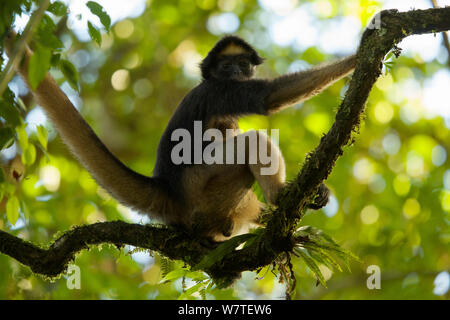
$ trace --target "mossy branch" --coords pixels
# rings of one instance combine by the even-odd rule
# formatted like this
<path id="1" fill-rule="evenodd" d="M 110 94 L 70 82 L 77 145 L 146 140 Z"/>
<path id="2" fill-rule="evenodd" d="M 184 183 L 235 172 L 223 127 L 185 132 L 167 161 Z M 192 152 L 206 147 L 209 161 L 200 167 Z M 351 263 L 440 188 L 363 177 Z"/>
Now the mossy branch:
<path id="1" fill-rule="evenodd" d="M 423 10 L 414 10 L 400 13 L 396 10 L 386 10 L 376 17 L 380 23 L 379 28 L 365 29 L 357 55 L 357 65 L 345 97 L 340 106 L 333 125 L 327 134 L 323 136 L 317 148 L 307 156 L 304 166 L 297 176 L 279 195 L 276 208 L 268 208 L 269 215 L 266 228 L 253 239 L 251 244 L 240 250 L 234 250 L 204 270 L 222 285 L 228 284 L 243 271 L 256 269 L 271 263 L 283 252 L 291 252 L 295 244 L 309 239 L 297 239 L 293 235 L 303 212 L 320 185 L 330 174 L 336 161 L 343 152 L 343 148 L 352 142 L 352 135 L 357 132 L 370 90 L 381 73 L 383 59 L 388 52 L 395 47 L 401 40 L 409 35 L 442 32 L 450 29 L 450 7 Z M 204 244 L 201 239 L 195 239 L 178 230 L 162 226 L 146 226 L 115 221 L 76 227 L 66 232 L 46 250 L 0 230 L 0 252 L 8 255 L 31 268 L 33 272 L 49 276 L 56 276 L 64 272 L 68 263 L 75 258 L 75 254 L 91 245 L 109 243 L 119 246 L 131 245 L 156 251 L 170 258 L 182 260 L 192 266 L 197 265 L 213 248 Z"/>

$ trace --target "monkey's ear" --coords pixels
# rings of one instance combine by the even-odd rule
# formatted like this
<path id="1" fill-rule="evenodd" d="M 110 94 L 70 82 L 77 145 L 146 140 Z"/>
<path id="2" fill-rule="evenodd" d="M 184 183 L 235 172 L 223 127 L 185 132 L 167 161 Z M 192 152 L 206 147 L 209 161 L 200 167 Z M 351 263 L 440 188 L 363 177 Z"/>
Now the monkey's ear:
<path id="1" fill-rule="evenodd" d="M 252 49 L 251 57 L 250 59 L 252 64 L 256 65 L 260 65 L 261 64 L 264 62 L 264 58 L 260 57 L 256 51 Z"/>
<path id="2" fill-rule="evenodd" d="M 216 58 L 213 58 L 213 55 L 209 54 L 204 58 L 200 64 L 201 74 L 203 79 L 207 80 L 208 79 L 212 76 L 211 72 L 214 67 Z"/>

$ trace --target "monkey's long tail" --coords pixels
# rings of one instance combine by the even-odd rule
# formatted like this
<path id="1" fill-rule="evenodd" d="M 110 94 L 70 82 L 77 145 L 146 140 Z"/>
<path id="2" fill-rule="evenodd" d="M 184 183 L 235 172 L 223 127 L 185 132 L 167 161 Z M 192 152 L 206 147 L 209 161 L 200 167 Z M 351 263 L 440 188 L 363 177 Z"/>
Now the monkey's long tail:
<path id="1" fill-rule="evenodd" d="M 51 75 L 47 74 L 33 94 L 38 104 L 42 106 L 64 141 L 73 153 L 101 186 L 107 190 L 112 196 L 125 205 L 145 213 L 151 214 L 164 220 L 165 211 L 170 204 L 170 199 L 164 181 L 154 178 L 144 176 L 135 172 L 127 167 L 114 156 L 101 141 L 75 108 L 63 91 L 59 87 Z M 28 79 L 28 69 L 29 61 L 33 53 L 27 47 L 24 59 L 18 71 L 32 92 Z M 11 34 L 6 44 L 7 54 L 11 55 L 15 34 Z"/>

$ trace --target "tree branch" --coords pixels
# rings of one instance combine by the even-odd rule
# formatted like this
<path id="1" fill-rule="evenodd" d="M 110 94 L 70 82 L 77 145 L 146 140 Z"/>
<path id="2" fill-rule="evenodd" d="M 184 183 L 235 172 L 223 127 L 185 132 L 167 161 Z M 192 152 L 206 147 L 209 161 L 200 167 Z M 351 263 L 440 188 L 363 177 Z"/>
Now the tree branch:
<path id="1" fill-rule="evenodd" d="M 344 147 L 352 143 L 352 134 L 358 130 L 365 104 L 371 89 L 381 72 L 383 57 L 405 37 L 414 34 L 432 33 L 450 30 L 450 7 L 424 10 L 415 10 L 401 13 L 394 10 L 381 11 L 380 29 L 365 29 L 357 55 L 357 65 L 345 97 L 339 108 L 333 125 L 327 134 L 323 136 L 317 148 L 309 154 L 302 169 L 295 179 L 280 193 L 277 203 L 279 207 L 267 209 L 270 216 L 266 227 L 251 244 L 240 250 L 235 250 L 205 270 L 221 285 L 227 285 L 243 271 L 256 269 L 271 263 L 283 252 L 290 252 L 296 243 L 308 239 L 294 239 L 293 234 L 307 205 L 315 194 L 319 186 L 330 174 L 338 157 L 342 155 Z M 127 244 L 156 251 L 172 259 L 179 259 L 194 267 L 212 248 L 204 245 L 200 240 L 169 227 L 146 226 L 116 221 L 77 227 L 66 232 L 47 249 L 42 249 L 0 230 L 0 252 L 8 255 L 28 266 L 36 273 L 52 276 L 58 275 L 64 271 L 68 262 L 74 259 L 75 254 L 91 245 L 110 243 L 119 246 Z"/>
<path id="2" fill-rule="evenodd" d="M 132 224 L 121 221 L 111 221 L 76 227 L 66 232 L 51 244 L 48 249 L 44 249 L 0 230 L 0 252 L 8 255 L 25 265 L 29 266 L 33 272 L 49 276 L 56 276 L 65 271 L 67 264 L 74 259 L 76 253 L 87 248 L 91 245 L 96 245 L 104 243 L 109 243 L 118 246 L 129 245 L 161 252 L 171 259 L 181 259 L 192 265 L 199 262 L 200 258 L 209 251 L 199 240 L 193 239 L 181 231 L 165 226 L 159 226 Z"/>

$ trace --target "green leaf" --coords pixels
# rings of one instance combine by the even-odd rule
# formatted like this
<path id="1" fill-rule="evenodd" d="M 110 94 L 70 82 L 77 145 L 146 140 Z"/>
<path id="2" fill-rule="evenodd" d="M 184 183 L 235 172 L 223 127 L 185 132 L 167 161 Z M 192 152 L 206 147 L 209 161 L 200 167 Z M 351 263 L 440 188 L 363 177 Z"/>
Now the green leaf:
<path id="1" fill-rule="evenodd" d="M 24 150 L 28 147 L 29 142 L 28 140 L 28 136 L 25 129 L 26 125 L 25 123 L 24 125 L 17 127 L 16 130 L 18 137 L 20 147 Z"/>
<path id="2" fill-rule="evenodd" d="M 202 300 L 206 300 L 206 288 L 201 288 L 199 292 L 200 296 L 201 296 Z"/>
<path id="3" fill-rule="evenodd" d="M 37 134 L 38 140 L 44 149 L 47 150 L 48 132 L 44 126 L 40 125 L 38 126 L 37 127 Z"/>
<path id="4" fill-rule="evenodd" d="M 349 259 L 352 259 L 356 261 L 361 262 L 358 256 L 354 254 L 349 250 L 343 248 L 332 239 L 329 235 L 325 234 L 322 230 L 309 226 L 302 226 L 296 230 L 294 236 L 308 237 L 309 241 L 306 243 L 301 243 L 302 246 L 315 249 L 321 249 L 332 252 L 334 253 L 345 261 L 347 265 L 347 268 L 349 268 Z"/>
<path id="5" fill-rule="evenodd" d="M 30 211 L 26 203 L 22 200 L 21 202 L 20 200 L 20 208 L 21 208 L 24 215 L 25 220 L 28 220 L 30 217 Z"/>
<path id="6" fill-rule="evenodd" d="M 38 34 L 38 42 L 43 46 L 52 50 L 59 49 L 63 48 L 63 44 L 59 38 L 53 34 L 51 33 L 45 33 L 43 32 Z"/>
<path id="7" fill-rule="evenodd" d="M 39 26 L 42 30 L 43 31 L 51 33 L 56 29 L 56 25 L 53 20 L 49 15 L 45 14 L 42 18 L 42 19 Z"/>
<path id="8" fill-rule="evenodd" d="M 36 89 L 42 80 L 45 78 L 46 74 L 50 68 L 51 64 L 50 65 L 51 55 L 51 50 L 47 48 L 37 44 L 37 47 L 34 53 L 30 59 L 29 67 L 28 72 L 30 86 L 34 89 Z"/>
<path id="9" fill-rule="evenodd" d="M 305 225 L 307 226 L 302 226 L 298 228 L 297 229 L 294 234 L 295 237 L 299 237 L 316 236 L 320 231 L 320 230 L 311 226 Z"/>
<path id="10" fill-rule="evenodd" d="M 161 279 L 159 283 L 163 283 L 175 280 L 186 275 L 187 271 L 186 269 L 177 269 L 168 273 Z"/>
<path id="11" fill-rule="evenodd" d="M 331 254 L 324 250 L 316 247 L 309 246 L 308 244 L 304 244 L 304 248 L 307 248 L 309 253 L 313 259 L 317 260 L 331 269 L 336 269 L 340 271 L 341 272 L 343 271 L 341 267 L 336 261 Z"/>
<path id="12" fill-rule="evenodd" d="M 90 10 L 93 14 L 99 17 L 100 21 L 107 31 L 109 31 L 111 24 L 111 20 L 109 16 L 101 5 L 93 1 L 90 1 L 86 3 L 86 5 Z"/>
<path id="13" fill-rule="evenodd" d="M 102 40 L 101 34 L 99 30 L 98 30 L 93 26 L 91 22 L 88 21 L 88 30 L 89 34 L 94 41 L 100 46 L 101 46 Z"/>
<path id="14" fill-rule="evenodd" d="M 4 118 L 8 124 L 12 125 L 14 127 L 21 125 L 23 121 L 19 111 L 14 105 L 2 99 L 0 99 L 0 117 Z"/>
<path id="15" fill-rule="evenodd" d="M 57 16 L 62 16 L 66 14 L 67 12 L 67 6 L 61 2 L 59 1 L 55 1 L 54 3 L 50 4 L 47 10 Z"/>
<path id="16" fill-rule="evenodd" d="M 339 246 L 334 246 L 336 245 L 321 243 L 316 241 L 312 241 L 308 244 L 309 246 L 313 245 L 320 248 L 337 253 L 344 255 L 359 261 L 359 258 L 348 250 L 345 249 Z"/>
<path id="17" fill-rule="evenodd" d="M 256 235 L 245 242 L 244 247 L 245 248 L 250 246 L 261 237 L 265 230 L 265 228 L 256 228 L 258 229 L 251 230 L 251 234 L 252 234 Z"/>
<path id="18" fill-rule="evenodd" d="M 333 257 L 329 253 L 324 250 L 321 250 L 319 249 L 320 254 L 326 263 L 325 264 L 333 269 L 336 269 L 340 271 L 340 272 L 344 272 L 343 271 L 341 267 Z"/>
<path id="19" fill-rule="evenodd" d="M 23 151 L 21 159 L 22 159 L 23 164 L 29 166 L 33 164 L 35 162 L 36 158 L 36 149 L 34 145 L 33 144 L 29 144 L 27 148 Z"/>
<path id="20" fill-rule="evenodd" d="M 294 248 L 295 253 L 299 255 L 305 262 L 306 264 L 309 268 L 315 275 L 323 286 L 326 288 L 326 282 L 319 268 L 313 259 L 300 249 L 296 248 L 295 250 Z"/>
<path id="21" fill-rule="evenodd" d="M 59 68 L 73 89 L 78 91 L 78 73 L 76 69 L 73 64 L 69 61 L 65 59 L 60 59 L 59 64 Z"/>
<path id="22" fill-rule="evenodd" d="M 160 266 L 161 270 L 161 274 L 163 278 L 169 273 L 174 270 L 174 265 L 173 261 L 166 257 L 162 256 L 161 257 Z"/>
<path id="23" fill-rule="evenodd" d="M 14 141 L 14 137 L 15 133 L 13 129 L 11 128 L 0 127 L 0 150 L 2 150 L 11 146 Z"/>
<path id="24" fill-rule="evenodd" d="M 338 246 L 311 241 L 307 244 L 304 244 L 304 246 L 309 248 L 314 247 L 323 249 L 327 251 L 332 252 L 344 261 L 347 268 L 350 273 L 351 271 L 349 260 L 352 259 L 358 262 L 362 262 L 361 261 L 358 256 L 357 256 L 350 251 Z"/>
<path id="25" fill-rule="evenodd" d="M 22 99 L 19 97 L 17 97 L 17 101 L 15 101 L 14 105 L 17 106 L 18 109 L 27 112 L 28 110 Z"/>
<path id="26" fill-rule="evenodd" d="M 188 271 L 185 276 L 195 281 L 202 281 L 208 279 L 204 272 L 200 271 Z"/>
<path id="27" fill-rule="evenodd" d="M 6 209 L 7 219 L 11 224 L 11 225 L 15 225 L 19 217 L 19 201 L 17 197 L 15 196 L 11 196 L 8 200 L 6 205 Z"/>
<path id="28" fill-rule="evenodd" d="M 331 249 L 342 254 L 346 256 L 347 258 L 352 259 L 358 262 L 362 263 L 362 261 L 359 257 L 349 250 L 346 249 L 338 245 L 332 246 L 334 245 L 330 246 L 334 249 Z"/>
<path id="29" fill-rule="evenodd" d="M 57 53 L 55 54 L 53 54 L 51 58 L 51 65 L 55 67 L 57 67 L 59 63 L 61 58 L 61 54 Z"/>
<path id="30" fill-rule="evenodd" d="M 215 263 L 219 261 L 225 256 L 233 251 L 242 243 L 256 236 L 255 234 L 249 234 L 243 234 L 232 238 L 219 245 L 219 246 L 202 258 L 202 259 L 198 264 L 193 267 L 194 270 L 203 270 L 208 268 Z"/>
<path id="31" fill-rule="evenodd" d="M 63 44 L 61 40 L 54 34 L 55 29 L 56 31 L 56 26 L 52 19 L 49 15 L 44 15 L 42 20 L 38 27 L 36 34 L 36 39 L 38 44 L 42 46 L 53 50 L 63 48 Z"/>
<path id="32" fill-rule="evenodd" d="M 200 282 L 195 285 L 184 291 L 178 298 L 178 300 L 186 299 L 196 292 L 198 292 L 203 289 L 206 285 L 206 283 L 202 282 Z"/>
<path id="33" fill-rule="evenodd" d="M 317 233 L 317 235 L 319 235 L 322 239 L 331 244 L 337 247 L 340 247 L 339 244 L 336 243 L 332 238 L 333 237 L 331 237 L 322 231 L 320 229 Z"/>
<path id="34" fill-rule="evenodd" d="M 391 50 L 392 51 L 388 52 L 389 53 L 385 56 L 384 61 L 390 60 L 389 59 L 393 56 L 394 52 Z"/>

